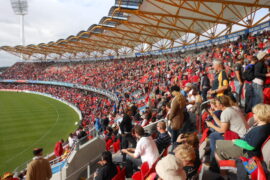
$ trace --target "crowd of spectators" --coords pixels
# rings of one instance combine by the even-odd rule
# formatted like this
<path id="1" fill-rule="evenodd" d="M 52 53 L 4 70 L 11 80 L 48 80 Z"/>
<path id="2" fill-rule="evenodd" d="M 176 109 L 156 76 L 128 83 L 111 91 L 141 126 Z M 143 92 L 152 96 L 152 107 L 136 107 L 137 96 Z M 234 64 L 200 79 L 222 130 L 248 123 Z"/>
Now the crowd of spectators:
<path id="1" fill-rule="evenodd" d="M 184 53 L 176 53 L 155 57 L 151 56 L 98 62 L 75 62 L 55 63 L 51 62 L 35 63 L 17 63 L 3 73 L 0 78 L 5 79 L 60 81 L 92 86 L 108 90 L 115 93 L 118 97 L 120 103 L 116 104 L 95 94 L 73 88 L 68 88 L 48 85 L 6 84 L 1 83 L 0 88 L 9 89 L 23 89 L 48 93 L 68 101 L 78 106 L 83 113 L 83 123 L 96 127 L 101 133 L 105 131 L 107 143 L 110 139 L 114 141 L 121 140 L 121 154 L 122 160 L 130 164 L 133 170 L 138 170 L 138 166 L 147 162 L 150 168 L 156 166 L 156 177 L 166 180 L 176 175 L 180 179 L 198 179 L 198 170 L 201 163 L 209 165 L 211 171 L 219 173 L 218 161 L 243 156 L 250 158 L 255 155 L 261 157 L 260 148 L 270 134 L 269 124 L 270 120 L 269 101 L 270 75 L 269 64 L 270 32 L 266 31 L 254 35 L 248 34 L 241 36 L 235 41 Z M 199 140 L 195 132 L 202 128 L 206 132 L 210 144 L 209 153 L 210 158 L 209 163 L 199 156 Z M 157 124 L 157 139 L 155 140 L 145 132 L 142 127 L 161 119 L 166 119 L 170 122 L 167 125 L 163 122 Z M 202 124 L 198 123 L 201 116 L 201 104 L 210 99 L 210 105 L 203 106 L 207 118 Z M 109 155 L 105 153 L 102 166 L 112 166 Z M 101 177 L 109 170 L 104 168 L 95 174 L 96 177 Z M 169 145 L 170 154 L 158 161 L 164 150 L 168 150 Z M 253 120 L 246 120 L 245 115 L 251 113 L 255 114 Z M 98 119 L 105 118 L 107 123 L 101 123 Z M 72 133 L 69 138 L 73 138 Z"/>

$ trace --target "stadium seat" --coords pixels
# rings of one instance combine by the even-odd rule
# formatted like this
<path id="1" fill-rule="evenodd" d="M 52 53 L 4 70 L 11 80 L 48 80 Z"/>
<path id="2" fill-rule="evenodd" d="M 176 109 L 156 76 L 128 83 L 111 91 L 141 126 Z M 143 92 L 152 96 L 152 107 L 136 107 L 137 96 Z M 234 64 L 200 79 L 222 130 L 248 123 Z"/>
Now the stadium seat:
<path id="1" fill-rule="evenodd" d="M 267 167 L 267 168 L 269 172 L 270 160 L 269 150 L 270 146 L 270 135 L 265 141 L 261 148 L 262 156 L 263 157 L 257 157 L 255 156 L 251 158 L 250 159 L 254 160 L 257 167 L 255 171 L 251 173 L 251 180 L 266 180 L 266 174 L 264 171 L 264 169 L 261 162 L 264 161 Z M 221 170 L 237 170 L 236 163 L 236 161 L 234 160 L 222 160 L 218 162 Z M 250 160 L 244 157 L 240 157 L 240 159 L 243 161 L 247 161 Z"/>
<path id="2" fill-rule="evenodd" d="M 237 133 L 229 130 L 227 130 L 224 134 L 224 140 L 230 140 L 239 139 L 240 137 Z"/>
<path id="3" fill-rule="evenodd" d="M 219 163 L 220 170 L 230 170 L 228 169 L 236 171 L 237 170 L 236 161 L 234 160 L 221 160 L 217 163 Z"/>
<path id="4" fill-rule="evenodd" d="M 117 172 L 116 176 L 113 177 L 112 180 L 125 180 L 126 173 L 126 169 L 124 166 L 120 171 L 120 167 L 118 166 L 117 170 L 118 168 L 118 174 Z"/>
<path id="5" fill-rule="evenodd" d="M 253 157 L 254 161 L 255 161 L 257 166 L 257 170 L 254 171 L 251 175 L 251 180 L 267 180 L 267 178 L 262 165 L 260 159 L 257 157 Z"/>
<path id="6" fill-rule="evenodd" d="M 205 129 L 204 130 L 202 134 L 202 136 L 200 140 L 200 144 L 204 142 L 208 136 L 209 134 L 209 130 L 211 129 L 207 128 Z"/>
<path id="7" fill-rule="evenodd" d="M 147 174 L 149 170 L 149 166 L 147 162 L 146 162 L 142 164 L 141 169 L 141 174 L 143 177 Z"/>
<path id="8" fill-rule="evenodd" d="M 113 135 L 111 138 L 113 142 L 115 141 L 116 137 Z"/>
<path id="9" fill-rule="evenodd" d="M 113 143 L 113 147 L 114 153 L 118 152 L 120 149 L 120 140 L 118 139 L 117 141 Z"/>
<path id="10" fill-rule="evenodd" d="M 163 150 L 158 158 L 154 163 L 150 169 L 149 168 L 148 163 L 146 162 L 142 164 L 141 169 L 141 170 L 133 174 L 132 179 L 135 180 L 142 180 L 147 179 L 149 175 L 155 172 L 155 169 L 156 165 L 160 159 L 168 154 L 168 146 L 167 148 Z"/>
<path id="11" fill-rule="evenodd" d="M 135 172 L 132 176 L 132 180 L 142 180 L 142 176 L 140 171 Z"/>
<path id="12" fill-rule="evenodd" d="M 249 112 L 245 117 L 246 121 L 248 122 L 249 119 L 253 117 L 253 113 L 251 112 Z"/>
<path id="13" fill-rule="evenodd" d="M 109 139 L 106 143 L 106 150 L 109 151 L 113 143 L 112 139 Z"/>
<path id="14" fill-rule="evenodd" d="M 250 175 L 250 179 L 253 180 L 267 180 L 266 173 L 265 175 L 264 169 L 262 165 L 261 161 L 258 157 L 254 156 L 255 157 L 249 158 L 250 159 L 244 157 L 240 157 L 240 158 L 242 161 L 246 170 Z"/>
<path id="15" fill-rule="evenodd" d="M 94 138 L 92 137 L 94 136 L 90 135 L 88 136 L 88 140 L 90 140 Z"/>
<path id="16" fill-rule="evenodd" d="M 270 155 L 269 151 L 270 147 L 270 136 L 269 136 L 262 146 L 261 150 L 262 154 L 263 160 L 265 163 L 267 167 L 267 169 L 270 173 Z"/>
<path id="17" fill-rule="evenodd" d="M 144 162 L 141 166 L 141 170 L 136 172 L 132 175 L 132 179 L 135 180 L 144 180 L 145 174 L 146 176 L 149 170 L 149 166 L 147 162 Z"/>
<path id="18" fill-rule="evenodd" d="M 266 174 L 265 173 L 261 162 L 259 158 L 257 157 L 253 157 L 253 158 L 255 161 L 258 167 L 257 171 L 256 172 L 253 176 L 253 174 L 251 174 L 251 180 L 267 180 Z"/>
<path id="19" fill-rule="evenodd" d="M 268 88 L 270 87 L 266 88 L 263 90 L 264 98 L 264 103 L 266 104 L 270 104 L 270 88 Z"/>
<path id="20" fill-rule="evenodd" d="M 207 130 L 206 124 L 205 126 L 205 121 L 209 115 L 206 111 L 204 111 L 201 116 L 201 123 L 202 133 L 206 128 Z"/>

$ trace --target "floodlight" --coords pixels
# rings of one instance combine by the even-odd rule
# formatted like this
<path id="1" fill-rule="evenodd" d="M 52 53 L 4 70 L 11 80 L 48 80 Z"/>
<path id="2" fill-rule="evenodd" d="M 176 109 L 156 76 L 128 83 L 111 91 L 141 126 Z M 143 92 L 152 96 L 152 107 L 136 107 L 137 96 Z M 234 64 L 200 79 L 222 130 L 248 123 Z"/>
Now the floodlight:
<path id="1" fill-rule="evenodd" d="M 28 5 L 27 0 L 10 0 L 11 4 L 13 10 L 16 15 L 20 15 L 21 17 L 21 21 L 20 19 L 21 25 L 21 41 L 23 46 L 25 45 L 24 28 L 24 15 L 26 15 L 28 11 Z"/>
<path id="2" fill-rule="evenodd" d="M 15 14 L 18 15 L 26 15 L 27 13 L 28 7 L 27 0 L 11 0 L 11 5 L 13 9 Z"/>

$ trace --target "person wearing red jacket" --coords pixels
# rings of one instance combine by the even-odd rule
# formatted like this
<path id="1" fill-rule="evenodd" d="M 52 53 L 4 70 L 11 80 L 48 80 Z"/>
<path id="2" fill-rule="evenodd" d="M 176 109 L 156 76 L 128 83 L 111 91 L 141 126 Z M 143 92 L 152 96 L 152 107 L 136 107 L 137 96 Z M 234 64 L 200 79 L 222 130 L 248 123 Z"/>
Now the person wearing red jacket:
<path id="1" fill-rule="evenodd" d="M 61 140 L 57 142 L 54 149 L 54 153 L 56 157 L 60 157 L 63 153 L 64 152 L 63 145 L 64 141 L 62 138 Z"/>

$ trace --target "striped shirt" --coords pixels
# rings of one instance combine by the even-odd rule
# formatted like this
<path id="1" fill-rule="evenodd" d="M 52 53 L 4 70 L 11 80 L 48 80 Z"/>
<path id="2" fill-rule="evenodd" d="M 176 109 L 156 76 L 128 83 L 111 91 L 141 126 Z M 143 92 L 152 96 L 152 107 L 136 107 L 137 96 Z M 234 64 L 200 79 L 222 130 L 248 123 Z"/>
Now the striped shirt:
<path id="1" fill-rule="evenodd" d="M 168 133 L 169 132 L 164 132 L 166 133 L 159 133 L 159 134 L 156 140 L 156 144 L 159 151 L 159 153 L 160 153 L 171 144 L 171 138 Z"/>

